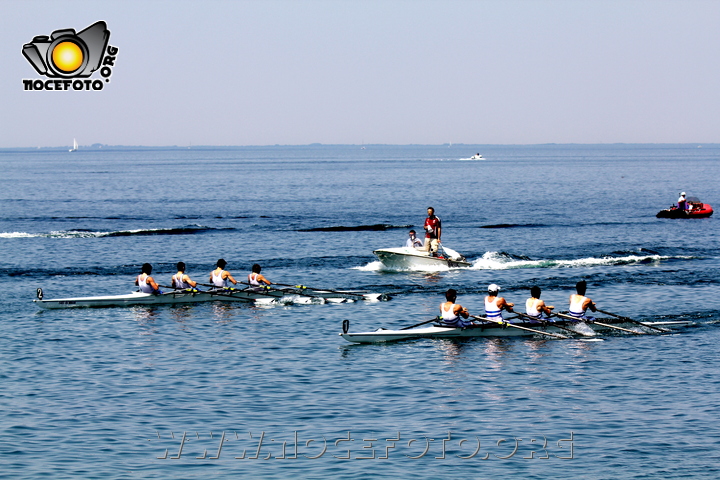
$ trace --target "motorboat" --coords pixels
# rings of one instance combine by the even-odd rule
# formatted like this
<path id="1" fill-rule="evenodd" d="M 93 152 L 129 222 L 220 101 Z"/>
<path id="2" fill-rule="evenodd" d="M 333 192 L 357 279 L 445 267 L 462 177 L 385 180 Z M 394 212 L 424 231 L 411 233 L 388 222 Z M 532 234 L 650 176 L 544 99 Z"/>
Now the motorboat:
<path id="1" fill-rule="evenodd" d="M 696 197 L 688 197 L 686 201 L 687 203 L 687 210 L 680 210 L 676 204 L 667 209 L 659 211 L 656 215 L 657 218 L 704 218 L 709 217 L 714 213 L 711 205 L 702 202 Z"/>
<path id="2" fill-rule="evenodd" d="M 468 267 L 472 264 L 467 262 L 466 258 L 454 250 L 444 246 L 441 246 L 438 253 L 434 255 L 429 252 L 410 247 L 399 247 L 380 249 L 373 251 L 383 265 L 389 269 L 398 270 L 429 270 L 441 268 L 449 268 Z"/>
<path id="3" fill-rule="evenodd" d="M 469 158 L 472 160 L 483 160 L 484 158 L 480 153 L 477 153 Z"/>

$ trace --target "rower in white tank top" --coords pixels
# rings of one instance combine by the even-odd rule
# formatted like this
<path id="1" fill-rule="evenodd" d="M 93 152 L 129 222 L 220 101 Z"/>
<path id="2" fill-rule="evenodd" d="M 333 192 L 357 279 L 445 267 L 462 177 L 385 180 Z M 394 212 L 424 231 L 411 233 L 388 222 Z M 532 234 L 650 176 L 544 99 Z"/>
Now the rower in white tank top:
<path id="1" fill-rule="evenodd" d="M 261 266 L 258 264 L 254 264 L 252 267 L 251 272 L 248 276 L 248 282 L 251 286 L 256 287 L 267 285 L 271 285 L 271 282 L 266 279 L 261 273 Z"/>
<path id="2" fill-rule="evenodd" d="M 156 291 L 152 286 L 147 283 L 147 280 L 150 276 L 144 273 L 137 276 L 136 282 L 140 292 L 147 293 L 152 293 Z"/>
<path id="3" fill-rule="evenodd" d="M 570 300 L 569 313 L 574 316 L 580 317 L 584 316 L 585 312 L 583 305 L 588 298 L 582 295 L 572 294 Z"/>
<path id="4" fill-rule="evenodd" d="M 492 301 L 489 301 L 487 296 L 485 299 L 485 306 L 486 318 L 493 320 L 503 320 L 502 313 L 502 309 L 498 305 L 498 297 L 494 297 Z"/>
<path id="5" fill-rule="evenodd" d="M 501 288 L 495 284 L 491 284 L 488 288 L 488 296 L 485 297 L 485 306 L 486 318 L 493 321 L 503 322 L 502 311 L 503 309 L 509 312 L 512 312 L 513 303 L 506 302 L 504 298 L 497 296 Z"/>
<path id="6" fill-rule="evenodd" d="M 174 287 L 177 289 L 185 289 L 192 288 L 192 286 L 188 283 L 184 281 L 185 274 L 182 272 L 178 272 L 177 274 L 173 275 L 172 279 Z"/>
<path id="7" fill-rule="evenodd" d="M 586 283 L 583 279 L 576 284 L 576 294 L 572 294 L 570 297 L 569 315 L 579 319 L 594 320 L 594 318 L 586 316 L 586 310 L 589 308 L 592 312 L 596 311 L 595 303 L 589 298 L 585 296 L 586 288 Z"/>
<path id="8" fill-rule="evenodd" d="M 531 288 L 531 297 L 526 300 L 526 314 L 536 320 L 544 320 L 553 321 L 548 318 L 552 315 L 552 311 L 555 307 L 550 305 L 546 305 L 544 301 L 540 298 L 542 293 L 539 286 L 536 285 Z M 542 316 L 544 312 L 545 316 Z"/>
<path id="9" fill-rule="evenodd" d="M 473 324 L 469 321 L 463 320 L 460 316 L 455 314 L 454 311 L 456 304 L 450 304 L 448 310 L 445 310 L 443 305 L 441 305 L 441 313 L 442 323 L 452 326 L 461 327 L 466 327 Z"/>
<path id="10" fill-rule="evenodd" d="M 171 285 L 176 289 L 191 289 L 196 287 L 197 283 L 191 280 L 189 276 L 185 273 L 186 265 L 182 262 L 177 262 L 177 273 L 171 277 Z"/>
<path id="11" fill-rule="evenodd" d="M 224 270 L 227 263 L 224 259 L 219 259 L 217 262 L 217 268 L 210 273 L 210 282 L 217 288 L 228 288 L 228 281 L 232 282 L 235 286 L 237 282 L 230 273 Z"/>
<path id="12" fill-rule="evenodd" d="M 536 318 L 540 318 L 542 313 L 537 307 L 541 300 L 534 298 L 529 298 L 526 302 L 526 313 L 530 316 Z"/>
<path id="13" fill-rule="evenodd" d="M 442 323 L 451 326 L 463 328 L 472 325 L 472 321 L 463 320 L 463 318 L 468 318 L 469 314 L 467 310 L 460 305 L 455 303 L 457 292 L 453 289 L 449 289 L 446 293 L 446 302 L 440 305 Z"/>
<path id="14" fill-rule="evenodd" d="M 141 274 L 136 277 L 135 283 L 138 287 L 141 292 L 146 293 L 153 293 L 158 294 L 163 293 L 159 290 L 159 286 L 151 276 L 152 272 L 152 266 L 148 263 L 142 264 Z"/>
<path id="15" fill-rule="evenodd" d="M 445 323 L 454 323 L 459 317 L 454 312 L 455 303 L 446 302 L 448 303 L 441 305 L 441 317 Z M 449 306 L 446 310 L 445 305 L 449 305 Z"/>
<path id="16" fill-rule="evenodd" d="M 223 279 L 223 275 L 224 271 L 220 269 L 218 269 L 211 272 L 211 280 L 213 285 L 218 288 L 227 288 L 228 284 L 227 279 Z"/>
<path id="17" fill-rule="evenodd" d="M 586 315 L 586 308 L 583 308 L 583 306 L 589 299 L 583 295 L 573 294 L 570 298 L 570 305 L 568 314 L 573 317 L 580 319 L 593 321 L 595 317 L 590 317 Z M 591 300 L 588 306 L 593 310 L 594 304 Z"/>

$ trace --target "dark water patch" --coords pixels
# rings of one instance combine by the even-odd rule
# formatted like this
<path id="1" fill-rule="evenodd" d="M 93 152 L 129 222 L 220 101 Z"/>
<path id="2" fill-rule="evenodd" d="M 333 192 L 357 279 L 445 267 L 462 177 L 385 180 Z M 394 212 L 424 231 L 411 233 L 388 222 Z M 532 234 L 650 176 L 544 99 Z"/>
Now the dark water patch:
<path id="1" fill-rule="evenodd" d="M 394 229 L 404 229 L 411 228 L 415 225 L 402 225 L 380 224 L 374 224 L 372 225 L 346 226 L 318 227 L 307 229 L 299 229 L 298 232 L 328 232 L 351 231 L 382 231 Z"/>
<path id="2" fill-rule="evenodd" d="M 479 227 L 479 228 L 490 229 L 511 228 L 522 227 L 529 227 L 531 228 L 536 227 L 540 227 L 543 225 L 521 224 L 494 224 L 490 225 L 484 225 Z"/>
<path id="3" fill-rule="evenodd" d="M 154 235 L 185 235 L 201 233 L 220 230 L 234 230 L 230 228 L 225 228 L 221 229 L 199 226 L 196 227 L 182 227 L 176 228 L 156 229 L 140 230 L 120 231 L 101 234 L 98 236 L 109 237 L 145 236 Z"/>

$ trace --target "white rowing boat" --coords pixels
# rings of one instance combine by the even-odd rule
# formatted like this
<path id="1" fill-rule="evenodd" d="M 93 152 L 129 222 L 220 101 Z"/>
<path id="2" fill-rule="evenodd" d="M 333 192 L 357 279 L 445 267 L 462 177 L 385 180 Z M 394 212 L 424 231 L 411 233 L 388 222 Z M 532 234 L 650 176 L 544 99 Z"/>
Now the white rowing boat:
<path id="1" fill-rule="evenodd" d="M 467 262 L 466 258 L 454 250 L 442 245 L 439 256 L 432 256 L 429 252 L 409 247 L 400 247 L 380 249 L 373 251 L 383 265 L 390 269 L 397 270 L 431 270 L 441 268 L 449 268 L 468 267 L 472 264 Z"/>
<path id="2" fill-rule="evenodd" d="M 251 302 L 258 299 L 279 298 L 284 296 L 284 292 L 274 291 L 264 291 L 259 292 L 250 288 L 238 290 L 232 289 L 222 289 L 205 291 L 191 290 L 178 290 L 157 294 L 137 292 L 121 295 L 98 296 L 51 299 L 44 299 L 42 289 L 38 289 L 38 298 L 33 301 L 43 309 L 55 309 L 85 307 L 109 307 L 139 305 L 166 305 L 215 301 L 228 301 Z"/>
<path id="3" fill-rule="evenodd" d="M 351 343 L 375 343 L 424 338 L 439 338 L 443 339 L 483 337 L 506 337 L 535 335 L 546 336 L 541 333 L 556 336 L 568 336 L 568 329 L 577 328 L 578 323 L 569 321 L 559 321 L 543 324 L 536 322 L 523 322 L 506 325 L 495 323 L 485 323 L 462 328 L 447 326 L 436 324 L 425 327 L 393 330 L 381 328 L 374 331 L 348 333 L 349 322 L 343 321 L 343 332 L 338 334 Z M 690 325 L 691 321 L 668 321 L 664 322 L 644 322 L 643 326 L 661 328 L 678 328 Z M 623 319 L 608 318 L 597 321 L 607 325 L 620 325 L 626 323 Z M 582 323 L 599 332 L 608 331 L 612 328 L 592 323 Z"/>
<path id="4" fill-rule="evenodd" d="M 281 289 L 261 286 L 253 286 L 240 289 L 214 289 L 202 291 L 198 290 L 173 290 L 159 294 L 137 292 L 121 295 L 44 299 L 42 289 L 38 289 L 37 299 L 33 300 L 40 307 L 46 309 L 54 309 L 84 307 L 111 307 L 137 305 L 165 305 L 206 302 L 212 301 L 253 302 L 266 304 L 287 303 L 334 303 L 351 302 L 357 300 L 379 301 L 389 299 L 385 294 L 362 293 L 322 290 L 299 286 Z"/>

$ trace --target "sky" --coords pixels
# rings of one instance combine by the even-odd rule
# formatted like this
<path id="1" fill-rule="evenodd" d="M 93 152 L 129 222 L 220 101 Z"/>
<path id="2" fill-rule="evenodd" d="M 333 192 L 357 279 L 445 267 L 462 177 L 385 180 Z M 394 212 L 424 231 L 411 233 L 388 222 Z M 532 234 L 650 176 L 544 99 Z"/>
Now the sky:
<path id="1" fill-rule="evenodd" d="M 204 145 L 407 144 L 672 143 L 720 143 L 720 0 L 617 0 L 479 0 L 258 0 L 248 1 L 192 0 L 23 1 L 0 0 L 0 148 L 71 145 L 73 137 L 81 144 L 168 146 Z M 36 72 L 20 52 L 34 37 L 69 27 L 79 31 L 102 19 L 110 32 L 109 44 L 119 48 L 111 78 L 101 91 L 23 91 L 23 79 L 47 79 Z"/>

